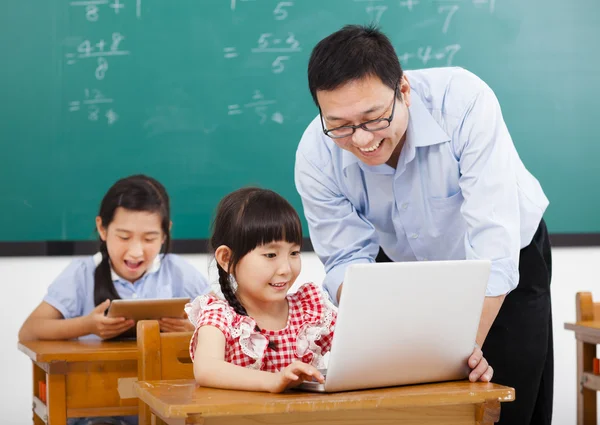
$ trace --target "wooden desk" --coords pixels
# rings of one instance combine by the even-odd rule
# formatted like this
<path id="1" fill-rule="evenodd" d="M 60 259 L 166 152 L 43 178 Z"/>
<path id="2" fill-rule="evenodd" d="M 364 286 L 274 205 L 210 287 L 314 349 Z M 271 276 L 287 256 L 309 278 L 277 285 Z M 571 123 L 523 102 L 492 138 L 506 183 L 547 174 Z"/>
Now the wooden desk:
<path id="1" fill-rule="evenodd" d="M 281 394 L 221 390 L 197 387 L 193 380 L 168 380 L 161 381 L 135 382 L 136 395 L 161 419 L 170 425 L 234 425 L 281 424 L 289 423 L 317 425 L 334 423 L 338 425 L 349 424 L 385 424 L 400 423 L 408 425 L 461 425 L 466 424 L 491 425 L 499 419 L 500 403 L 514 400 L 514 389 L 486 383 L 455 382 L 328 394 L 309 393 L 293 391 Z"/>
<path id="2" fill-rule="evenodd" d="M 137 415 L 139 402 L 135 399 L 121 400 L 117 391 L 118 379 L 124 377 L 137 377 L 137 347 L 135 341 L 119 342 L 81 341 L 31 341 L 18 343 L 18 349 L 31 358 L 33 365 L 33 424 L 65 425 L 68 417 L 110 416 L 117 415 Z M 42 402 L 39 392 L 39 381 L 47 382 L 47 405 Z"/>
<path id="3" fill-rule="evenodd" d="M 597 408 L 596 391 L 600 391 L 600 376 L 593 375 L 593 360 L 596 356 L 596 345 L 600 343 L 600 321 L 581 321 L 574 323 L 565 323 L 564 327 L 568 330 L 574 331 L 577 342 L 577 424 L 580 425 L 596 425 L 597 421 Z"/>

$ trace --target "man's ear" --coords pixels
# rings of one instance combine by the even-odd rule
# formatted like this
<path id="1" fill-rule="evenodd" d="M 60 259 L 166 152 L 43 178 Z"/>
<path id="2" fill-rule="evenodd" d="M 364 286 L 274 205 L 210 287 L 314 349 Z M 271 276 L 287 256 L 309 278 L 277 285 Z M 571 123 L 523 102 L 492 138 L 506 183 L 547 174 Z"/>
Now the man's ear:
<path id="1" fill-rule="evenodd" d="M 97 216 L 95 222 L 96 220 L 96 227 L 102 241 L 106 242 L 107 234 L 107 230 L 103 225 L 102 220 L 100 216 Z"/>
<path id="2" fill-rule="evenodd" d="M 400 81 L 399 92 L 400 90 L 401 97 L 407 107 L 409 107 L 411 103 L 411 89 L 407 76 L 406 77 L 405 73 Z"/>
<path id="3" fill-rule="evenodd" d="M 220 245 L 215 251 L 215 258 L 217 262 L 221 268 L 229 273 L 230 272 L 229 268 L 232 256 L 232 252 L 230 248 L 225 245 Z"/>

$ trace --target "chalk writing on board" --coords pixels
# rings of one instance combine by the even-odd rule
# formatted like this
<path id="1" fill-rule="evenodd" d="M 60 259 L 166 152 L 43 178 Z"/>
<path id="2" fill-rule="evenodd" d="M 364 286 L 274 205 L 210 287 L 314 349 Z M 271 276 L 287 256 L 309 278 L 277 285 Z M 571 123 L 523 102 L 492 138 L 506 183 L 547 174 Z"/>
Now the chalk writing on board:
<path id="1" fill-rule="evenodd" d="M 460 9 L 459 3 L 464 3 L 466 0 L 429 0 L 429 3 L 438 4 L 437 11 L 442 18 L 441 31 L 444 35 L 447 33 L 451 25 L 452 20 L 455 14 Z M 381 4 L 389 0 L 352 0 L 356 3 L 361 3 L 366 4 L 365 10 L 370 17 L 372 23 L 379 24 L 384 13 L 390 8 L 387 4 Z M 421 0 L 401 0 L 398 2 L 393 2 L 393 4 L 409 12 L 418 9 L 418 7 L 426 3 Z M 476 8 L 488 7 L 490 13 L 494 13 L 496 0 L 470 0 Z"/>
<path id="2" fill-rule="evenodd" d="M 99 56 L 98 61 L 98 65 L 95 71 L 95 73 L 96 79 L 100 80 L 104 79 L 104 77 L 108 69 L 108 61 L 104 58 Z"/>
<path id="3" fill-rule="evenodd" d="M 290 59 L 290 56 L 278 56 L 272 64 L 272 69 L 274 73 L 278 74 L 284 71 L 285 67 L 284 62 Z"/>
<path id="4" fill-rule="evenodd" d="M 290 60 L 293 53 L 301 52 L 300 42 L 296 39 L 294 33 L 289 32 L 283 36 L 277 36 L 272 33 L 263 33 L 259 36 L 256 47 L 251 49 L 252 54 L 276 53 L 284 55 L 277 55 L 271 63 L 271 68 L 273 73 L 278 74 L 282 73 L 285 69 L 286 62 Z M 231 59 L 237 57 L 238 55 L 235 47 L 226 47 L 224 50 L 224 58 Z"/>
<path id="5" fill-rule="evenodd" d="M 91 22 L 97 22 L 100 17 L 100 8 L 104 6 L 111 10 L 115 15 L 119 15 L 125 12 L 128 7 L 135 11 L 135 15 L 139 20 L 141 17 L 142 0 L 135 0 L 135 6 L 131 6 L 134 1 L 116 0 L 76 0 L 69 3 L 70 7 L 80 7 L 84 9 L 86 19 Z"/>
<path id="6" fill-rule="evenodd" d="M 238 56 L 238 54 L 235 47 L 227 47 L 225 48 L 224 49 L 224 56 L 227 60 L 228 59 L 234 58 Z"/>
<path id="7" fill-rule="evenodd" d="M 276 34 L 267 32 L 259 35 L 255 47 L 250 49 L 250 53 L 255 54 L 277 54 L 277 56 L 272 56 L 270 60 L 271 69 L 274 74 L 280 74 L 284 72 L 287 62 L 291 60 L 293 53 L 297 53 L 302 51 L 300 43 L 295 37 L 294 33 L 290 32 L 286 34 Z M 296 2 L 292 1 L 278 1 L 272 11 L 273 19 L 277 21 L 281 21 L 285 20 L 290 16 L 290 12 Z M 226 59 L 236 59 L 240 54 L 235 46 L 223 47 L 223 57 Z M 231 0 L 231 9 L 235 12 L 238 2 L 255 0 Z M 276 122 L 282 121 L 278 118 Z M 236 113 L 235 110 L 229 112 Z"/>
<path id="8" fill-rule="evenodd" d="M 65 56 L 67 60 L 67 65 L 73 65 L 80 59 L 96 58 L 97 66 L 95 69 L 95 78 L 99 80 L 103 80 L 109 68 L 108 56 L 125 56 L 130 54 L 130 51 L 120 49 L 120 45 L 125 38 L 122 34 L 116 32 L 112 34 L 112 38 L 109 45 L 103 38 L 94 44 L 89 40 L 85 40 L 78 45 L 75 53 L 67 53 Z"/>
<path id="9" fill-rule="evenodd" d="M 264 33 L 259 36 L 257 43 L 257 47 L 251 49 L 252 53 L 272 53 L 270 52 L 288 53 L 301 52 L 300 44 L 293 33 L 288 32 L 287 36 L 281 37 L 276 37 L 271 33 Z"/>
<path id="10" fill-rule="evenodd" d="M 230 6 L 232 11 L 234 11 L 236 10 L 237 2 L 239 1 L 243 2 L 256 1 L 254 0 L 231 0 L 231 6 Z"/>
<path id="11" fill-rule="evenodd" d="M 284 20 L 288 17 L 289 13 L 288 12 L 288 8 L 293 6 L 295 2 L 289 1 L 284 1 L 278 3 L 273 12 L 273 14 L 275 18 L 275 20 Z"/>
<path id="12" fill-rule="evenodd" d="M 105 117 L 108 124 L 111 125 L 118 120 L 118 116 L 112 107 L 114 100 L 105 96 L 99 89 L 85 89 L 83 99 L 70 101 L 68 105 L 69 112 L 77 112 L 84 108 L 87 113 L 88 120 L 93 121 L 99 121 L 101 113 Z"/>
<path id="13" fill-rule="evenodd" d="M 406 67 L 409 62 L 414 61 L 420 61 L 425 66 L 441 66 L 439 65 L 451 66 L 455 55 L 462 47 L 458 44 L 451 44 L 453 45 L 448 45 L 439 49 L 434 50 L 431 46 L 419 47 L 416 52 L 406 52 L 398 56 L 402 66 Z M 434 64 L 435 60 L 438 62 Z"/>
<path id="14" fill-rule="evenodd" d="M 495 8 L 496 0 L 473 0 L 473 4 L 476 6 L 483 6 L 488 5 L 490 13 L 494 13 Z"/>
<path id="15" fill-rule="evenodd" d="M 459 6 L 455 4 L 451 5 L 446 5 L 438 7 L 438 13 L 443 14 L 446 16 L 442 27 L 442 33 L 446 34 L 447 32 L 453 16 L 459 8 Z"/>
<path id="16" fill-rule="evenodd" d="M 402 7 L 406 7 L 409 11 L 412 11 L 414 6 L 418 5 L 421 2 L 418 0 L 403 0 L 398 4 Z"/>
<path id="17" fill-rule="evenodd" d="M 233 116 L 243 114 L 245 110 L 253 110 L 256 115 L 260 118 L 259 124 L 263 125 L 269 120 L 279 124 L 284 124 L 284 119 L 283 114 L 279 111 L 272 112 L 273 106 L 277 104 L 276 100 L 265 99 L 264 95 L 262 94 L 260 90 L 254 90 L 254 92 L 250 102 L 241 105 L 239 104 L 232 104 L 228 105 L 228 115 Z"/>
<path id="18" fill-rule="evenodd" d="M 371 5 L 366 7 L 366 12 L 370 15 L 372 23 L 378 24 L 380 21 L 383 14 L 388 8 L 387 6 L 383 5 Z"/>

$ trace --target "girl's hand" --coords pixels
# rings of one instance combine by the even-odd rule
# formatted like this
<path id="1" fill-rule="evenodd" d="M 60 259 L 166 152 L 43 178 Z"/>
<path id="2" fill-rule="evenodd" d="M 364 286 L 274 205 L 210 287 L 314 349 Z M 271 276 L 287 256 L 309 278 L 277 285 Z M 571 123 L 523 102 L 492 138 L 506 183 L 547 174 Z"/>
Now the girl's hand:
<path id="1" fill-rule="evenodd" d="M 165 317 L 160 319 L 159 322 L 160 330 L 163 332 L 188 332 L 196 330 L 194 326 L 187 318 L 169 318 Z"/>
<path id="2" fill-rule="evenodd" d="M 490 382 L 492 378 L 493 374 L 493 369 L 489 365 L 487 361 L 483 356 L 482 350 L 476 345 L 472 354 L 468 360 L 468 365 L 472 370 L 469 376 L 469 380 L 472 382 L 480 381 L 485 382 Z"/>
<path id="3" fill-rule="evenodd" d="M 311 365 L 299 361 L 295 361 L 284 369 L 278 372 L 273 374 L 273 381 L 270 392 L 275 393 L 279 393 L 289 388 L 292 388 L 299 385 L 304 381 L 311 381 L 315 379 L 320 383 L 324 383 L 324 378 L 317 368 Z"/>
<path id="4" fill-rule="evenodd" d="M 88 319 L 90 327 L 90 332 L 98 336 L 103 339 L 109 339 L 115 337 L 133 327 L 136 323 L 132 320 L 128 320 L 123 317 L 116 318 L 108 317 L 104 315 L 105 310 L 110 306 L 110 300 L 107 299 L 96 307 L 91 313 L 86 316 Z"/>

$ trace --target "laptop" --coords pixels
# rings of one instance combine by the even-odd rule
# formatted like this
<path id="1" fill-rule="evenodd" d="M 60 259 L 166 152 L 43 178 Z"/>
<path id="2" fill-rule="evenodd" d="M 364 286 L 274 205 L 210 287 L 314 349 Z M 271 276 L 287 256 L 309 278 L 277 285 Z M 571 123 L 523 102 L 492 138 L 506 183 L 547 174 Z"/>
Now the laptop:
<path id="1" fill-rule="evenodd" d="M 322 371 L 325 376 L 325 384 L 305 381 L 297 389 L 321 392 L 332 392 L 466 379 L 470 371 L 467 361 L 474 349 L 491 263 L 486 260 L 459 260 L 360 264 L 353 264 L 347 267 L 327 371 Z"/>

